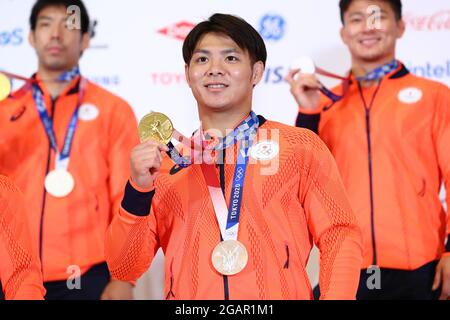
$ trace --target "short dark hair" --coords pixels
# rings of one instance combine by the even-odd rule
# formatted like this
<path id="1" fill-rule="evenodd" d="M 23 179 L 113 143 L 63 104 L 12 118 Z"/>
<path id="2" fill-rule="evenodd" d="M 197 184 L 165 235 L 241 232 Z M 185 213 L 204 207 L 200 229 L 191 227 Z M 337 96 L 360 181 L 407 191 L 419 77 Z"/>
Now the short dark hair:
<path id="1" fill-rule="evenodd" d="M 397 20 L 398 21 L 402 19 L 402 4 L 401 0 L 380 0 L 386 2 L 390 5 L 394 12 L 395 16 Z M 345 13 L 348 9 L 354 0 L 340 0 L 339 4 L 340 10 L 340 15 L 342 23 L 344 24 L 344 17 Z"/>
<path id="2" fill-rule="evenodd" d="M 80 10 L 81 33 L 84 34 L 90 32 L 90 20 L 88 12 L 82 0 L 37 0 L 32 9 L 29 20 L 31 30 L 36 30 L 37 19 L 40 12 L 44 9 L 51 6 L 63 6 L 67 8 L 73 5 L 78 6 Z"/>
<path id="3" fill-rule="evenodd" d="M 248 52 L 253 64 L 261 60 L 265 66 L 267 57 L 267 53 L 265 44 L 262 38 L 254 28 L 242 18 L 236 16 L 225 14 L 215 13 L 208 19 L 198 24 L 193 28 L 184 41 L 183 46 L 183 57 L 186 64 L 189 64 L 196 46 L 203 35 L 210 33 L 218 33 L 229 37 L 242 49 Z"/>

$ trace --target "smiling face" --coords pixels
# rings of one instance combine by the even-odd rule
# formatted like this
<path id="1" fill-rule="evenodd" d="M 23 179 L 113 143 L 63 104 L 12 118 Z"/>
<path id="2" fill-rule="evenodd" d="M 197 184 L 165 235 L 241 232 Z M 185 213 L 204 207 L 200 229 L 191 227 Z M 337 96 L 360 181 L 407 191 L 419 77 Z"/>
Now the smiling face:
<path id="1" fill-rule="evenodd" d="M 253 87 L 260 81 L 264 68 L 264 64 L 260 61 L 253 63 L 247 51 L 240 48 L 230 37 L 216 33 L 206 33 L 198 42 L 193 53 L 191 60 L 186 67 L 186 78 L 199 107 L 204 110 L 217 111 L 224 111 L 234 108 L 250 111 L 252 102 Z"/>
<path id="2" fill-rule="evenodd" d="M 395 47 L 397 39 L 401 38 L 404 32 L 405 27 L 402 20 L 397 20 L 394 11 L 388 2 L 379 0 L 354 0 L 344 15 L 344 25 L 341 31 L 341 36 L 344 42 L 348 46 L 354 62 L 383 63 L 393 60 L 395 57 Z M 379 28 L 373 28 L 378 24 L 374 22 L 371 10 L 367 10 L 372 6 L 378 6 L 380 10 Z"/>
<path id="3" fill-rule="evenodd" d="M 77 65 L 82 52 L 89 46 L 89 36 L 87 33 L 82 35 L 81 31 L 76 29 L 68 30 L 66 23 L 68 15 L 64 6 L 49 6 L 40 11 L 38 16 L 35 30 L 30 32 L 29 39 L 30 43 L 36 51 L 39 62 L 39 68 L 51 71 L 65 71 L 70 69 Z"/>

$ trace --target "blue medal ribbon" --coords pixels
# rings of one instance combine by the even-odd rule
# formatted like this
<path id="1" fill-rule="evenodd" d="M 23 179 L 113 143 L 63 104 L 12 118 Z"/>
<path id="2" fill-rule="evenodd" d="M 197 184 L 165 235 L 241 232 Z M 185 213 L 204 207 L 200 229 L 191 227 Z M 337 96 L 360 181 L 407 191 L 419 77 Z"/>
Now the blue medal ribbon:
<path id="1" fill-rule="evenodd" d="M 398 61 L 394 59 L 394 60 L 375 69 L 364 76 L 360 77 L 356 77 L 357 81 L 372 81 L 380 79 L 394 70 L 398 67 Z"/>
<path id="2" fill-rule="evenodd" d="M 70 155 L 72 144 L 78 121 L 78 112 L 84 92 L 84 81 L 80 81 L 80 92 L 79 92 L 77 105 L 69 123 L 61 152 L 59 152 L 55 133 L 54 131 L 53 122 L 48 113 L 45 105 L 42 92 L 37 84 L 33 84 L 32 91 L 33 99 L 34 99 L 39 116 L 52 148 L 57 153 L 56 165 L 57 167 L 62 164 L 66 167 L 68 164 L 68 160 Z M 80 75 L 79 68 L 75 67 L 74 69 L 61 75 L 58 79 L 60 81 L 70 81 Z"/>
<path id="3" fill-rule="evenodd" d="M 252 130 L 256 132 L 255 126 L 257 128 L 259 124 L 259 121 L 257 116 L 252 110 L 249 115 L 239 126 L 234 129 L 232 133 L 228 134 L 225 138 L 219 138 L 219 143 L 212 148 L 207 150 L 222 150 L 227 148 L 235 144 L 240 140 L 245 141 L 245 136 L 249 130 L 252 131 Z M 178 166 L 182 168 L 186 168 L 192 165 L 192 160 L 189 156 L 182 157 L 174 145 L 170 141 L 168 144 L 169 149 L 168 154 L 171 158 Z M 241 159 L 241 160 L 243 164 L 243 159 Z"/>
<path id="4" fill-rule="evenodd" d="M 223 193 L 220 191 L 220 182 L 215 174 L 213 165 L 202 163 L 201 166 L 209 190 L 216 215 L 220 228 L 223 240 L 237 240 L 239 221 L 242 204 L 242 197 L 246 171 L 249 161 L 249 151 L 256 136 L 259 125 L 259 120 L 255 113 L 251 111 L 251 114 L 230 134 L 223 139 L 219 140 L 219 143 L 210 149 L 215 150 L 224 149 L 239 142 L 238 157 L 234 172 L 232 184 L 232 189 L 229 204 L 227 208 Z"/>
<path id="5" fill-rule="evenodd" d="M 243 140 L 241 140 L 241 144 L 240 148 L 238 152 L 238 157 L 237 162 L 234 173 L 231 192 L 230 201 L 228 209 L 228 216 L 227 220 L 226 231 L 232 228 L 239 223 L 240 213 L 242 205 L 242 199 L 245 176 L 249 158 L 248 153 L 250 149 L 254 139 L 252 138 L 256 135 L 256 131 L 259 125 L 258 119 L 256 117 L 256 122 L 249 129 L 246 133 Z"/>
<path id="6" fill-rule="evenodd" d="M 356 77 L 356 80 L 360 82 L 363 81 L 372 81 L 377 80 L 383 77 L 391 72 L 397 68 L 399 64 L 397 60 L 394 60 L 377 68 L 373 70 L 364 76 Z M 329 89 L 322 85 L 321 86 L 320 91 L 326 96 L 334 103 L 335 103 L 341 100 L 347 92 L 350 78 L 343 80 L 343 94 L 341 95 L 336 94 Z M 317 73 L 330 77 L 337 78 L 341 78 L 323 70 L 317 67 Z"/>

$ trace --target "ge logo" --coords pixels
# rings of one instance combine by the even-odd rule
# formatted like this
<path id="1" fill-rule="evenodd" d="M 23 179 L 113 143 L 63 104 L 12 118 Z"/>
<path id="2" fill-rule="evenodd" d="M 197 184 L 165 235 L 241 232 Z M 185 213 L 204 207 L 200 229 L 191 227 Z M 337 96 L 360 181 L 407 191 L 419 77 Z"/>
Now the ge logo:
<path id="1" fill-rule="evenodd" d="M 284 35 L 286 23 L 284 18 L 279 15 L 269 15 L 269 14 L 262 17 L 260 24 L 260 29 L 259 31 L 262 37 L 266 40 L 272 40 L 277 41 L 281 39 Z"/>

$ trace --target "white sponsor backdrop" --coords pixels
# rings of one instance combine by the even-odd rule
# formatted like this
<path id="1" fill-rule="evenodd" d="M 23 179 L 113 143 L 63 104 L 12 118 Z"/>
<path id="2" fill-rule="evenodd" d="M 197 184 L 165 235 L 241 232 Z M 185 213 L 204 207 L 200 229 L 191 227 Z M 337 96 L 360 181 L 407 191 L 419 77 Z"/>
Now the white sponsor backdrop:
<path id="1" fill-rule="evenodd" d="M 171 118 L 178 129 L 188 135 L 199 125 L 196 106 L 184 79 L 184 64 L 181 53 L 182 42 L 179 38 L 194 24 L 217 12 L 237 14 L 252 24 L 265 38 L 268 51 L 267 67 L 263 81 L 255 90 L 254 111 L 271 119 L 290 124 L 295 122 L 297 107 L 289 93 L 288 85 L 282 80 L 293 60 L 300 55 L 311 55 L 318 65 L 336 73 L 345 73 L 350 65 L 349 55 L 339 36 L 340 22 L 338 6 L 338 0 L 221 0 L 159 1 L 137 0 L 120 1 L 100 0 L 85 0 L 92 20 L 96 20 L 95 35 L 91 43 L 92 47 L 85 53 L 81 61 L 81 70 L 85 76 L 123 97 L 132 105 L 138 118 L 151 110 L 164 112 Z M 450 5 L 448 0 L 403 0 L 407 32 L 398 45 L 397 56 L 416 74 L 450 84 Z M 27 40 L 29 30 L 28 18 L 34 0 L 0 0 L 0 69 L 24 75 L 30 75 L 35 71 L 37 62 L 35 55 Z M 137 298 L 162 298 L 162 258 L 159 254 L 149 273 L 138 283 Z M 311 267 L 312 283 L 317 281 L 316 267 Z M 335 84 L 324 78 L 325 84 Z"/>

